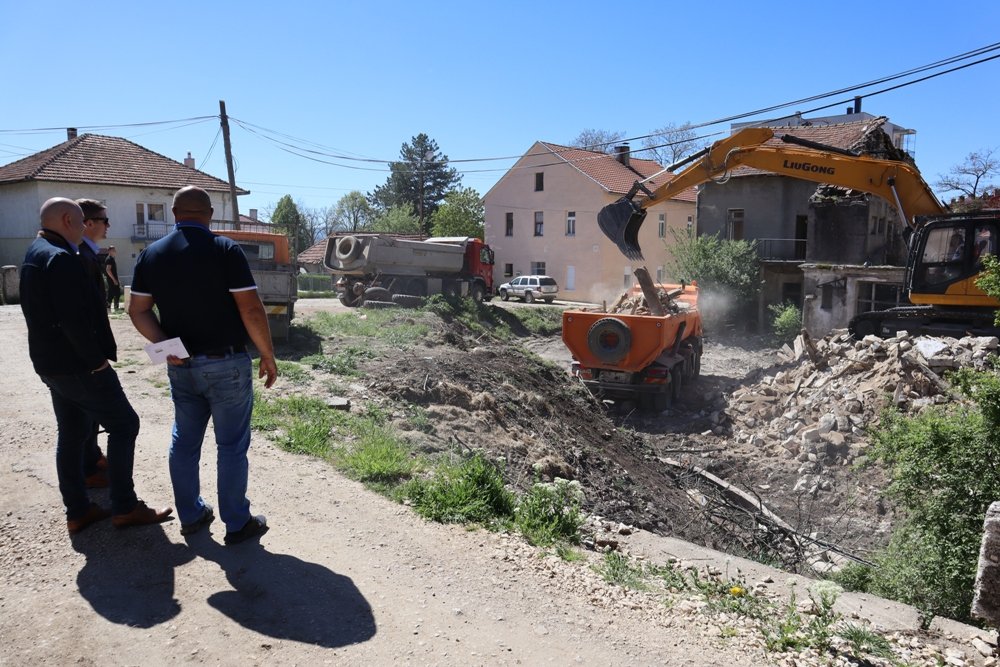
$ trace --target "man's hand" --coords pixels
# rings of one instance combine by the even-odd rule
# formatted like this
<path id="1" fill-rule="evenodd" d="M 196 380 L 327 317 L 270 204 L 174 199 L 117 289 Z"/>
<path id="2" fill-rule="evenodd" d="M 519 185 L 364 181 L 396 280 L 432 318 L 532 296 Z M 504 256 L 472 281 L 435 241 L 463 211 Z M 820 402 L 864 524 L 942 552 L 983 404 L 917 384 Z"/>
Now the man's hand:
<path id="1" fill-rule="evenodd" d="M 170 365 L 179 366 L 183 366 L 187 361 L 190 357 L 182 358 L 178 357 L 175 355 L 168 355 L 166 358 L 167 363 Z"/>
<path id="2" fill-rule="evenodd" d="M 265 388 L 270 388 L 274 383 L 278 376 L 278 372 L 275 359 L 272 357 L 261 357 L 259 369 L 259 378 L 264 378 L 266 375 Z"/>

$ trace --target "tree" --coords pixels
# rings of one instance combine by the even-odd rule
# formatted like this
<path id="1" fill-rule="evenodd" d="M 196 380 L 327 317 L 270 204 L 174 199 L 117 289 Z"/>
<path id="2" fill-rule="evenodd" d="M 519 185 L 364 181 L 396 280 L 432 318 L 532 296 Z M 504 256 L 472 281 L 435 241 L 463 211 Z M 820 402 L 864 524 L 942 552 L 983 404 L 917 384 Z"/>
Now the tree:
<path id="1" fill-rule="evenodd" d="M 270 222 L 283 232 L 289 239 L 292 251 L 293 262 L 298 253 L 313 245 L 312 229 L 310 229 L 310 221 L 308 216 L 303 215 L 298 206 L 292 199 L 290 195 L 284 195 L 276 204 L 270 216 Z"/>
<path id="2" fill-rule="evenodd" d="M 460 183 L 461 177 L 455 169 L 448 166 L 448 157 L 440 152 L 437 143 L 422 133 L 412 137 L 412 143 L 403 143 L 400 152 L 400 161 L 390 163 L 390 174 L 385 183 L 368 194 L 369 201 L 383 213 L 397 206 L 407 205 L 416 213 L 422 232 L 429 233 L 431 217 L 440 205 L 448 191 Z"/>
<path id="3" fill-rule="evenodd" d="M 688 121 L 680 126 L 670 123 L 652 132 L 650 136 L 643 140 L 644 151 L 648 151 L 657 162 L 665 166 L 672 165 L 687 156 L 700 150 L 708 145 L 708 141 L 699 138 Z"/>
<path id="4" fill-rule="evenodd" d="M 573 147 L 607 153 L 613 153 L 615 145 L 620 143 L 625 136 L 624 132 L 593 129 L 588 128 L 581 131 L 579 135 L 568 144 Z"/>
<path id="5" fill-rule="evenodd" d="M 331 211 L 329 211 L 326 220 L 326 233 L 328 237 L 338 231 L 355 232 L 367 230 L 375 218 L 376 213 L 361 191 L 354 190 L 341 197 Z"/>
<path id="6" fill-rule="evenodd" d="M 419 234 L 423 233 L 419 218 L 415 215 L 411 206 L 407 204 L 392 207 L 375 218 L 371 226 L 372 231 L 381 233 L 404 234 Z"/>
<path id="7" fill-rule="evenodd" d="M 444 202 L 432 217 L 432 236 L 465 236 L 483 239 L 485 212 L 482 200 L 478 192 L 472 188 L 459 188 L 447 194 Z"/>
<path id="8" fill-rule="evenodd" d="M 994 157 L 998 149 L 983 149 L 969 154 L 963 163 L 953 166 L 947 175 L 940 176 L 935 186 L 939 191 L 945 193 L 958 192 L 968 198 L 975 199 L 987 190 L 994 186 L 989 184 L 989 180 L 994 176 L 1000 174 L 1000 158 Z"/>

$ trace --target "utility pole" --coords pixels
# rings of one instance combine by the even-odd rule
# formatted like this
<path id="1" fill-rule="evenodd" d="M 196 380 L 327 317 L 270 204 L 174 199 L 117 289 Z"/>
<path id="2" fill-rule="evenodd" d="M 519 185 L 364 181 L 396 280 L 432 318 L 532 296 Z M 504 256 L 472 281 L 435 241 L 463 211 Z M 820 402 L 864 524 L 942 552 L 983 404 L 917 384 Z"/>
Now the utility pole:
<path id="1" fill-rule="evenodd" d="M 226 157 L 230 190 L 231 202 L 233 213 L 234 229 L 239 230 L 240 228 L 239 209 L 237 199 L 233 160 L 232 156 L 228 118 L 224 101 L 220 100 L 220 112 L 221 126 L 224 142 L 225 157 Z"/>

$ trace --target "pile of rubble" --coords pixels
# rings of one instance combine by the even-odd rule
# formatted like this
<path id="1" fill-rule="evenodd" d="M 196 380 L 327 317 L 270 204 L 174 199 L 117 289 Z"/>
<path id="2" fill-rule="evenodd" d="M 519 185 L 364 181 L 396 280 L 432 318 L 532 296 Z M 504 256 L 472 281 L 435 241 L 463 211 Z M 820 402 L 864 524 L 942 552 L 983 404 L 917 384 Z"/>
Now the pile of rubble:
<path id="1" fill-rule="evenodd" d="M 608 310 L 609 314 L 651 315 L 651 310 L 643 292 L 625 291 Z M 664 313 L 672 313 L 691 308 L 689 303 L 676 299 L 685 292 L 683 287 L 668 290 L 660 289 L 656 290 L 657 297 Z"/>
<path id="2" fill-rule="evenodd" d="M 846 331 L 840 330 L 814 342 L 805 334 L 799 336 L 791 347 L 786 345 L 779 354 L 786 363 L 780 371 L 734 393 L 720 422 L 728 420 L 738 442 L 762 446 L 780 443 L 783 455 L 804 462 L 839 464 L 851 463 L 864 454 L 867 445 L 866 429 L 876 422 L 885 406 L 893 406 L 904 412 L 916 413 L 932 405 L 946 403 L 958 397 L 941 375 L 960 367 L 984 368 L 999 346 L 997 337 L 971 337 L 956 339 L 911 336 L 904 331 L 890 340 L 871 336 L 856 342 Z"/>

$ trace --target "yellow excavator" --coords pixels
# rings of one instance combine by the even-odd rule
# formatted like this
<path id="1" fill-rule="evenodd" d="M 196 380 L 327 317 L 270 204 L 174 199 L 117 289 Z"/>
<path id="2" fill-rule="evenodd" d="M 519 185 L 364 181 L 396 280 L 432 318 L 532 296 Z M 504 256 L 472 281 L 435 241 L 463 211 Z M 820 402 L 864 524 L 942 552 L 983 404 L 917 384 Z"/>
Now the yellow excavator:
<path id="1" fill-rule="evenodd" d="M 888 337 L 903 329 L 911 333 L 960 337 L 966 335 L 998 335 L 1000 331 L 993 323 L 1000 301 L 985 294 L 976 284 L 984 254 L 996 254 L 1000 235 L 1000 210 L 952 214 L 937 199 L 916 168 L 907 162 L 872 158 L 786 134 L 777 136 L 768 128 L 745 128 L 664 170 L 676 173 L 670 181 L 651 191 L 638 181 L 625 196 L 600 210 L 597 218 L 602 231 L 629 259 L 643 259 L 637 236 L 648 206 L 667 199 L 688 188 L 711 180 L 723 183 L 736 167 L 750 167 L 796 178 L 858 190 L 877 195 L 893 205 L 909 231 L 905 287 L 911 305 L 859 314 L 849 323 L 850 332 L 858 339 L 870 334 Z"/>

